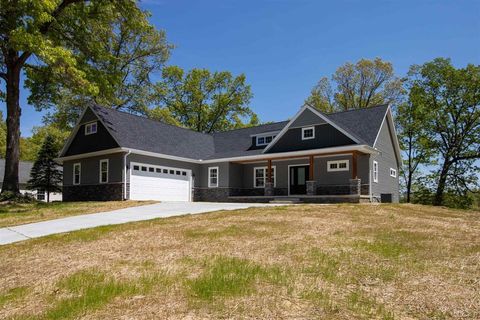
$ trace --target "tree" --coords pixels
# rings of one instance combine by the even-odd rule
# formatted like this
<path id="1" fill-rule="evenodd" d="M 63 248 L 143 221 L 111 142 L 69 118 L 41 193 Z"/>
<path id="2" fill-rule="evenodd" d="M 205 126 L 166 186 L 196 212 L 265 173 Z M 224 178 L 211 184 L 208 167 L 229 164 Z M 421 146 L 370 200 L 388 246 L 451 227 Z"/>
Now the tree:
<path id="1" fill-rule="evenodd" d="M 410 73 L 413 76 L 411 94 L 418 103 L 424 105 L 428 108 L 428 130 L 431 130 L 433 147 L 438 154 L 440 167 L 437 174 L 438 178 L 433 204 L 440 205 L 444 202 L 444 191 L 462 188 L 469 190 L 476 181 L 472 177 L 480 169 L 473 163 L 480 158 L 480 66 L 469 64 L 464 68 L 456 69 L 451 63 L 450 59 L 438 58 L 419 66 L 412 66 Z"/>
<path id="2" fill-rule="evenodd" d="M 150 116 L 172 123 L 176 123 L 200 132 L 210 133 L 257 124 L 258 118 L 247 105 L 252 97 L 250 86 L 245 84 L 245 75 L 233 77 L 230 72 L 211 72 L 205 69 L 194 69 L 186 73 L 179 67 L 175 66 L 165 67 L 162 73 L 162 81 L 157 84 L 158 99 L 161 105 L 151 111 Z"/>
<path id="3" fill-rule="evenodd" d="M 20 137 L 20 77 L 23 73 L 26 77 L 24 84 L 32 91 L 28 101 L 39 109 L 46 108 L 58 103 L 68 113 L 71 101 L 75 107 L 81 102 L 95 101 L 101 103 L 115 100 L 115 106 L 141 108 L 141 104 L 133 99 L 129 100 L 124 97 L 130 96 L 141 97 L 140 91 L 149 86 L 142 82 L 131 81 L 127 79 L 149 79 L 141 65 L 146 65 L 148 69 L 157 67 L 168 50 L 163 34 L 155 32 L 148 22 L 148 15 L 139 9 L 135 1 L 121 0 L 48 0 L 16 1 L 0 0 L 0 78 L 6 82 L 6 93 L 0 91 L 0 97 L 5 97 L 7 108 L 7 134 L 5 175 L 1 192 L 19 193 L 18 176 L 18 169 Z M 149 49 L 154 41 L 163 49 L 152 61 L 148 59 Z M 133 49 L 136 44 L 140 50 Z M 144 30 L 138 34 L 135 30 Z"/>
<path id="4" fill-rule="evenodd" d="M 306 103 L 324 112 L 329 113 L 335 111 L 343 111 L 351 109 L 358 109 L 381 104 L 396 103 L 403 92 L 401 80 L 394 75 L 393 67 L 390 62 L 386 62 L 379 58 L 373 60 L 363 59 L 354 64 L 348 62 L 342 66 L 340 66 L 332 76 L 330 81 L 325 77 L 321 78 L 317 85 L 312 89 L 311 94 L 307 99 Z"/>
<path id="5" fill-rule="evenodd" d="M 428 107 L 416 99 L 415 88 L 410 93 L 408 101 L 399 105 L 396 114 L 396 121 L 399 131 L 398 137 L 401 148 L 404 153 L 402 170 L 402 174 L 405 182 L 406 200 L 409 204 L 411 202 L 412 184 L 416 176 L 419 166 L 429 164 L 433 151 L 431 142 L 431 134 L 427 127 L 428 115 Z"/>
<path id="6" fill-rule="evenodd" d="M 62 148 L 70 133 L 68 130 L 64 130 L 60 129 L 53 125 L 48 125 L 46 126 L 38 127 L 34 127 L 32 131 L 32 136 L 25 138 L 21 137 L 20 148 L 20 159 L 26 161 L 33 161 L 35 160 L 44 140 L 45 140 L 47 136 L 51 137 L 53 139 L 55 148 L 59 150 Z"/>
<path id="7" fill-rule="evenodd" d="M 6 134 L 7 132 L 6 123 L 3 118 L 3 114 L 0 110 L 0 158 L 2 158 L 2 160 L 5 156 L 6 146 Z"/>
<path id="8" fill-rule="evenodd" d="M 47 197 L 47 202 L 49 202 L 49 196 L 51 192 L 61 192 L 60 184 L 62 180 L 62 172 L 59 170 L 58 165 L 54 160 L 57 155 L 59 150 L 55 145 L 55 141 L 52 136 L 48 135 L 45 139 L 34 163 L 31 172 L 31 178 L 28 182 L 28 188 L 34 190 L 45 190 Z"/>

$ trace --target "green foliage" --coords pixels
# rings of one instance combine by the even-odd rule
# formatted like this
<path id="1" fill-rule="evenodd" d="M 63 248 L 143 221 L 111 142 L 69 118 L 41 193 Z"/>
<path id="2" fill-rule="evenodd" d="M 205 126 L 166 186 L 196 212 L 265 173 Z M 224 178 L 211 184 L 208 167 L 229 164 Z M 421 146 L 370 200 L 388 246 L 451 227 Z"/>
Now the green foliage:
<path id="1" fill-rule="evenodd" d="M 5 158 L 6 146 L 6 142 L 7 130 L 6 123 L 3 118 L 3 114 L 1 110 L 0 112 L 0 158 Z"/>
<path id="2" fill-rule="evenodd" d="M 58 153 L 58 149 L 56 148 L 54 139 L 54 137 L 47 135 L 34 163 L 31 172 L 31 178 L 28 182 L 28 188 L 35 190 L 45 190 L 47 197 L 47 203 L 49 200 L 49 193 L 54 192 L 60 192 L 61 190 L 60 184 L 62 180 L 62 173 L 59 168 L 57 163 L 54 160 Z"/>
<path id="3" fill-rule="evenodd" d="M 38 153 L 43 143 L 47 136 L 50 136 L 54 141 L 53 143 L 56 150 L 61 150 L 70 133 L 66 130 L 60 129 L 54 125 L 48 125 L 41 127 L 34 127 L 32 137 L 22 138 L 20 142 L 20 159 L 26 161 L 35 161 Z"/>
<path id="4" fill-rule="evenodd" d="M 460 197 L 467 195 L 468 191 L 478 185 L 478 173 L 480 169 L 474 162 L 480 158 L 480 67 L 470 64 L 463 68 L 455 68 L 449 59 L 438 58 L 419 66 L 412 66 L 409 75 L 412 84 L 410 93 L 410 97 L 416 106 L 423 106 L 427 112 L 426 120 L 421 126 L 430 132 L 431 147 L 439 161 L 439 166 L 435 174 L 438 179 L 436 184 L 433 205 L 447 204 L 444 197 L 445 193 L 455 194 Z"/>
<path id="5" fill-rule="evenodd" d="M 23 195 L 23 194 L 11 192 L 12 191 L 5 191 L 0 194 L 0 202 L 18 203 L 28 203 L 37 202 L 35 198 L 28 194 Z"/>
<path id="6" fill-rule="evenodd" d="M 26 287 L 14 287 L 4 292 L 0 293 L 0 308 L 1 308 L 6 304 L 13 301 L 17 300 L 25 296 L 28 292 L 28 288 Z"/>
<path id="7" fill-rule="evenodd" d="M 331 81 L 325 77 L 321 78 L 317 85 L 312 89 L 311 94 L 305 102 L 310 105 L 317 108 L 321 111 L 328 113 L 353 109 L 365 108 L 371 106 L 382 104 L 390 103 L 394 104 L 398 102 L 403 92 L 402 83 L 394 74 L 392 63 L 377 58 L 373 60 L 363 59 L 354 64 L 348 62 L 338 68 L 331 78 Z"/>
<path id="8" fill-rule="evenodd" d="M 245 75 L 234 77 L 227 71 L 213 73 L 205 69 L 193 69 L 187 73 L 178 66 L 170 66 L 163 69 L 162 81 L 157 84 L 157 96 L 162 106 L 156 108 L 151 111 L 152 116 L 170 123 L 176 123 L 200 132 L 210 133 L 243 127 L 247 125 L 254 125 L 258 123 L 258 118 L 247 105 L 252 97 L 250 86 L 245 83 Z"/>

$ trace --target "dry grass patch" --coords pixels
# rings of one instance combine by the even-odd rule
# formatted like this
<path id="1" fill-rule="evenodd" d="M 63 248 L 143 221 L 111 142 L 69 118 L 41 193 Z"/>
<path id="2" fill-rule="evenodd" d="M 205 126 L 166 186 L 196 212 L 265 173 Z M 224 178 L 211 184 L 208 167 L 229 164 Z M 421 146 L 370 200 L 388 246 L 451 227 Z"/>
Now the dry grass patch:
<path id="1" fill-rule="evenodd" d="M 480 319 L 480 297 L 478 290 L 480 275 L 480 213 L 412 205 L 304 205 L 300 206 L 261 208 L 161 219 L 114 226 L 109 226 L 52 236 L 0 247 L 0 305 L 0 319 L 81 319 L 132 318 L 137 319 L 220 318 L 379 319 L 421 318 L 426 319 Z"/>
<path id="2" fill-rule="evenodd" d="M 0 227 L 4 227 L 36 222 L 70 216 L 108 211 L 130 207 L 156 203 L 153 201 L 135 201 L 118 201 L 96 202 L 59 202 L 45 203 L 41 202 L 33 203 L 24 203 L 0 205 Z"/>

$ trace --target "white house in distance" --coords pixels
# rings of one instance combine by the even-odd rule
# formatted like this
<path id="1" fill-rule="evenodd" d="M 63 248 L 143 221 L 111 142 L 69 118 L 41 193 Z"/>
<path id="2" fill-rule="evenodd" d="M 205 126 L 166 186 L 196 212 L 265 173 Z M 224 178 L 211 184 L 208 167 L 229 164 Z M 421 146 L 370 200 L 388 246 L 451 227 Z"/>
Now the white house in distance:
<path id="1" fill-rule="evenodd" d="M 20 161 L 19 166 L 19 176 L 20 192 L 23 194 L 30 194 L 40 201 L 47 201 L 46 191 L 42 190 L 27 190 L 27 184 L 30 179 L 30 173 L 33 166 L 33 162 L 24 161 Z M 5 168 L 5 160 L 0 158 L 0 190 L 3 183 L 4 174 Z M 62 193 L 50 193 L 50 201 L 62 201 Z"/>

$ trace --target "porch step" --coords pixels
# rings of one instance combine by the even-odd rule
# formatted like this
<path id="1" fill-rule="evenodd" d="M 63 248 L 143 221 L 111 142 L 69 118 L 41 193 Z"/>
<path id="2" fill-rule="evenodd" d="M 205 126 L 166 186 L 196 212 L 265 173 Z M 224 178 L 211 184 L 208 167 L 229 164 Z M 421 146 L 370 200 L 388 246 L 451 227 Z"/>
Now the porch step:
<path id="1" fill-rule="evenodd" d="M 298 198 L 274 198 L 273 200 L 269 201 L 269 203 L 276 204 L 292 204 L 301 203 L 302 201 Z"/>

